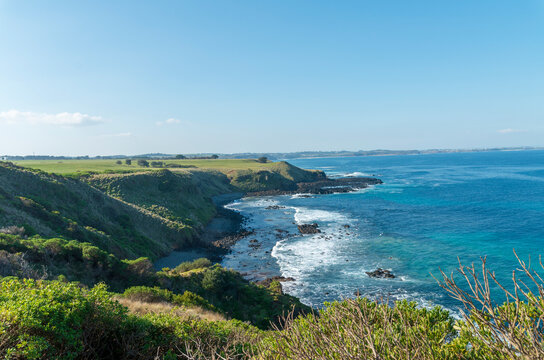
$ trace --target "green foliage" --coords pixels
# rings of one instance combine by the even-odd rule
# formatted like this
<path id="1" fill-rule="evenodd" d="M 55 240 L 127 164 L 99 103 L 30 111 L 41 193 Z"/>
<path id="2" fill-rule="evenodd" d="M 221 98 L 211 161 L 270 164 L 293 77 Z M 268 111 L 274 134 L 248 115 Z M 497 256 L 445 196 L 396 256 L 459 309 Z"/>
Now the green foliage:
<path id="1" fill-rule="evenodd" d="M 145 167 L 149 167 L 149 162 L 146 160 L 141 159 L 137 161 L 138 166 Z"/>
<path id="2" fill-rule="evenodd" d="M 190 320 L 182 320 L 169 314 L 151 314 L 140 317 L 129 314 L 126 308 L 113 299 L 112 294 L 107 292 L 104 285 L 99 285 L 91 289 L 86 289 L 72 283 L 12 279 L 0 281 L 0 356 L 7 359 L 125 359 L 178 358 L 208 359 L 220 355 L 230 358 L 239 357 L 245 349 L 249 348 L 260 333 L 252 327 L 237 321 L 217 322 Z"/>
<path id="3" fill-rule="evenodd" d="M 261 359 L 341 359 L 345 358 L 394 360 L 401 359 L 459 359 L 465 353 L 463 349 L 449 342 L 456 334 L 453 320 L 446 311 L 438 307 L 428 310 L 406 301 L 398 302 L 393 306 L 378 303 L 362 298 L 325 304 L 327 306 L 317 314 L 311 314 L 295 319 L 290 318 L 284 330 L 269 333 L 269 337 L 261 344 Z"/>
<path id="4" fill-rule="evenodd" d="M 136 286 L 126 289 L 123 296 L 129 299 L 145 302 L 168 302 L 179 306 L 194 307 L 200 307 L 209 310 L 216 311 L 216 308 L 210 304 L 204 298 L 189 291 L 185 291 L 182 295 L 176 294 L 169 290 L 157 287 Z"/>
<path id="5" fill-rule="evenodd" d="M 0 282 L 0 301 L 2 308 L 0 326 L 0 333 L 4 341 L 2 352 L 9 358 L 21 358 L 36 359 L 43 358 L 74 359 L 94 343 L 107 342 L 112 330 L 126 317 L 126 309 L 110 298 L 103 285 L 99 286 L 87 291 L 72 283 L 51 282 L 51 283 L 28 280 L 9 279 Z"/>
<path id="6" fill-rule="evenodd" d="M 271 323 L 277 323 L 282 315 L 294 309 L 297 314 L 310 311 L 310 308 L 304 305 L 297 299 L 288 295 L 281 295 L 274 291 L 247 281 L 237 272 L 225 269 L 217 265 L 195 271 L 180 272 L 173 270 L 159 273 L 159 281 L 172 291 L 179 294 L 189 291 L 202 297 L 217 309 L 229 317 L 250 322 L 259 328 L 266 329 L 270 328 Z"/>
<path id="7" fill-rule="evenodd" d="M 212 262 L 206 258 L 200 258 L 192 261 L 184 262 L 178 265 L 174 270 L 175 272 L 182 273 L 190 270 L 210 267 L 212 264 Z"/>

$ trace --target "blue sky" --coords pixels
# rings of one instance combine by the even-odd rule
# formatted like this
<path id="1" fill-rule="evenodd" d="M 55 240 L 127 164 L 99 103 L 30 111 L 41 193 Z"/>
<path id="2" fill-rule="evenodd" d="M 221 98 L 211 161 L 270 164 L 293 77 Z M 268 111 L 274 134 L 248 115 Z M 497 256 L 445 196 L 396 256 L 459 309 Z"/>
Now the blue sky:
<path id="1" fill-rule="evenodd" d="M 325 150 L 460 148 L 507 146 L 544 146 L 544 0 L 352 1 L 44 1 L 0 0 L 0 154 L 104 155 L 112 154 L 217 152 L 221 153 Z"/>

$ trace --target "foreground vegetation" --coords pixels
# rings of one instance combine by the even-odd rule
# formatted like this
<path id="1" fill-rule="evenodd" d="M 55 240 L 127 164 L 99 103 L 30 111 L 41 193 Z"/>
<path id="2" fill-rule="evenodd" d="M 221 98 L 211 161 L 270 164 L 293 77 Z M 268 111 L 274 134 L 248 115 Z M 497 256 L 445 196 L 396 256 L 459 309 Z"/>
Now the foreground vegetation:
<path id="1" fill-rule="evenodd" d="M 444 274 L 440 284 L 461 301 L 466 312 L 462 320 L 455 320 L 442 308 L 424 309 L 405 301 L 387 304 L 360 298 L 327 304 L 318 312 L 298 316 L 292 311 L 271 329 L 263 330 L 244 322 L 219 316 L 210 316 L 217 309 L 196 295 L 177 295 L 164 289 L 144 287 L 129 288 L 122 294 L 110 293 L 102 283 L 88 289 L 72 282 L 25 279 L 6 277 L 0 280 L 0 353 L 7 359 L 177 359 L 404 359 L 542 359 L 544 355 L 542 322 L 544 318 L 543 280 L 521 261 L 523 279 L 514 280 L 515 293 L 505 290 L 508 301 L 502 305 L 492 304 L 489 291 L 494 275 L 485 268 L 485 259 L 481 271 L 472 266 L 458 269 L 470 287 L 458 285 L 453 277 Z M 192 265 L 186 264 L 187 271 L 200 270 Z M 534 287 L 537 292 L 530 292 L 525 285 Z"/>

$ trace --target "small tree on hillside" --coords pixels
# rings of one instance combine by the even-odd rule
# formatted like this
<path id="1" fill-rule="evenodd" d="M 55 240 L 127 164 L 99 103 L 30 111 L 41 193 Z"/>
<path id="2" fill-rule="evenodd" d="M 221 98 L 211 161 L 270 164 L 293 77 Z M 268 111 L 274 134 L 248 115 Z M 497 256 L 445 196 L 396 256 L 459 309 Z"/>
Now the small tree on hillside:
<path id="1" fill-rule="evenodd" d="M 214 154 L 213 156 L 212 154 L 210 158 L 213 159 L 217 159 L 220 157 L 218 155 Z"/>
<path id="2" fill-rule="evenodd" d="M 267 157 L 262 156 L 264 157 L 259 157 L 257 160 L 257 162 L 262 163 L 266 163 L 268 161 Z"/>
<path id="3" fill-rule="evenodd" d="M 149 162 L 146 160 L 141 159 L 137 161 L 137 164 L 142 167 L 149 167 Z"/>
<path id="4" fill-rule="evenodd" d="M 175 158 L 176 159 L 185 159 L 187 158 L 183 155 L 179 154 L 180 155 L 176 155 Z"/>
<path id="5" fill-rule="evenodd" d="M 122 163 L 122 161 L 121 160 L 117 160 L 116 163 L 116 164 L 121 165 Z"/>
<path id="6" fill-rule="evenodd" d="M 131 165 L 132 162 L 131 159 L 126 159 L 125 162 L 126 165 Z"/>

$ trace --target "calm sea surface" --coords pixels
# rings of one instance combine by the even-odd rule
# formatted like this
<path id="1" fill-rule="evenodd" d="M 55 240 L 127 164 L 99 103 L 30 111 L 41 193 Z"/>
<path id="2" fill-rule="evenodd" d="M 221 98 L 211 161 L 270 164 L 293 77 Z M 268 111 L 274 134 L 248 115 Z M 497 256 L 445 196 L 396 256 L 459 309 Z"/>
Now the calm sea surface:
<path id="1" fill-rule="evenodd" d="M 315 195 L 311 197 L 283 196 L 243 199 L 228 206 L 249 217 L 249 226 L 255 230 L 255 235 L 242 240 L 224 260 L 223 265 L 238 270 L 252 280 L 274 275 L 293 277 L 296 281 L 284 283 L 285 290 L 308 304 L 319 306 L 322 302 L 353 296 L 357 290 L 364 296 L 414 300 L 425 306 L 440 304 L 452 309 L 456 305 L 437 285 L 431 274 L 438 275 L 439 268 L 449 271 L 453 270 L 459 256 L 463 263 L 478 262 L 480 256 L 487 256 L 488 265 L 507 284 L 516 265 L 513 249 L 522 257 L 537 259 L 544 251 L 544 151 L 520 151 L 516 152 L 493 152 L 371 157 L 328 158 L 289 160 L 293 164 L 303 168 L 324 170 L 329 176 L 375 176 L 383 180 L 385 184 L 347 194 Z M 296 224 L 318 222 L 323 234 L 299 236 Z M 394 280 L 369 278 L 365 273 L 378 267 L 389 269 L 398 277 Z"/>

